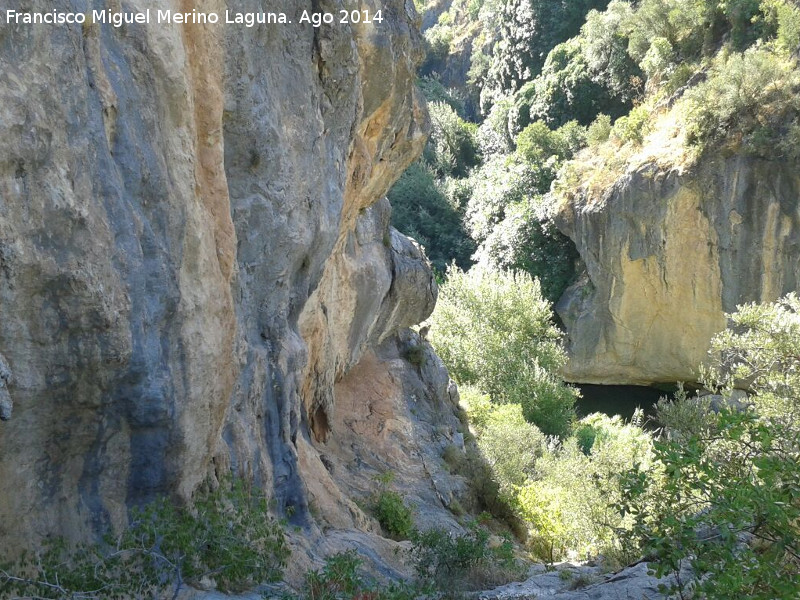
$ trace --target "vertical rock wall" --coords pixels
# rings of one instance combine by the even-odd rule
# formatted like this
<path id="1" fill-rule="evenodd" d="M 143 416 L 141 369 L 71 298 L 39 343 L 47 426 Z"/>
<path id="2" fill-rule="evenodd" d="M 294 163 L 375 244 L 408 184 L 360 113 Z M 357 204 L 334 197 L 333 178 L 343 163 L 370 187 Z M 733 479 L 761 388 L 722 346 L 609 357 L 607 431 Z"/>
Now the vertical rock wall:
<path id="1" fill-rule="evenodd" d="M 296 450 L 313 428 L 319 440 L 327 436 L 334 405 L 333 386 L 372 346 L 399 328 L 426 318 L 435 301 L 435 285 L 424 258 L 411 242 L 388 229 L 388 205 L 372 206 L 423 148 L 428 119 L 413 86 L 418 39 L 412 3 L 370 0 L 354 5 L 327 1 L 274 3 L 249 0 L 93 1 L 10 0 L 4 8 L 35 11 L 107 9 L 120 10 L 285 11 L 294 24 L 245 27 L 228 25 L 0 26 L 0 418 L 0 531 L 3 546 L 14 549 L 52 532 L 82 539 L 125 520 L 128 509 L 163 493 L 187 498 L 204 479 L 234 470 L 272 491 L 281 506 L 293 505 L 302 521 L 308 504 Z M 300 13 L 345 8 L 382 9 L 383 24 L 300 26 Z"/>
<path id="2" fill-rule="evenodd" d="M 570 359 L 563 373 L 571 381 L 591 383 L 653 383 L 697 380 L 697 367 L 705 360 L 711 337 L 726 326 L 725 313 L 733 312 L 741 303 L 772 301 L 797 288 L 800 281 L 800 183 L 797 165 L 736 156 L 724 158 L 709 153 L 689 170 L 670 169 L 647 163 L 629 172 L 601 195 L 575 194 L 562 205 L 558 225 L 575 243 L 586 268 L 578 281 L 565 292 L 556 308 L 567 330 Z"/>

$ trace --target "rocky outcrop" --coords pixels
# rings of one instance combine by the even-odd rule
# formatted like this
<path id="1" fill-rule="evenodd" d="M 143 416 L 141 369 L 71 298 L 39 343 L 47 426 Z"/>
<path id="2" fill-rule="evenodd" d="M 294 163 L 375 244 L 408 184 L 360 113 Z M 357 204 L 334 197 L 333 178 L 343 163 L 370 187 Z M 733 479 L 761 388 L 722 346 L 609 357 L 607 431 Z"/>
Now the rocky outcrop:
<path id="1" fill-rule="evenodd" d="M 532 598 L 554 598 L 558 600 L 615 600 L 622 599 L 651 600 L 665 600 L 673 596 L 663 591 L 682 582 L 691 581 L 691 571 L 685 566 L 681 571 L 679 579 L 672 574 L 659 579 L 650 573 L 650 568 L 647 563 L 641 562 L 614 573 L 604 573 L 601 568 L 590 566 L 574 566 L 568 563 L 560 565 L 556 570 L 547 570 L 541 565 L 535 567 L 530 577 L 523 582 L 509 584 L 481 594 L 481 600 L 526 600 Z"/>
<path id="2" fill-rule="evenodd" d="M 556 308 L 567 330 L 570 360 L 563 372 L 570 381 L 590 383 L 638 383 L 694 381 L 698 366 L 706 357 L 711 337 L 726 326 L 725 312 L 733 312 L 740 303 L 771 301 L 798 287 L 800 275 L 800 181 L 797 165 L 738 156 L 708 155 L 690 168 L 665 167 L 650 161 L 631 169 L 611 186 L 598 193 L 584 189 L 564 199 L 557 224 L 575 243 L 584 265 L 583 273 L 561 298 Z"/>
<path id="3" fill-rule="evenodd" d="M 371 10 L 383 10 L 382 24 L 299 25 L 302 10 L 335 12 L 341 4 L 295 1 L 267 10 L 285 10 L 293 24 L 256 26 L 151 24 L 62 26 L 3 25 L 0 29 L 0 236 L 0 412 L 5 420 L 0 426 L 0 546 L 10 553 L 51 533 L 81 540 L 125 521 L 129 509 L 164 493 L 187 499 L 200 483 L 232 471 L 271 491 L 279 511 L 292 507 L 293 522 L 311 529 L 308 485 L 321 444 L 335 435 L 337 387 L 369 351 L 401 328 L 424 319 L 434 307 L 435 283 L 418 247 L 388 228 L 388 204 L 376 202 L 423 147 L 428 119 L 413 85 L 419 38 L 412 3 L 395 0 L 368 3 Z M 196 3 L 170 2 L 168 8 L 212 12 L 265 10 L 256 0 L 204 0 Z M 12 1 L 8 8 L 33 11 L 74 10 L 73 2 Z M 134 11 L 151 7 L 151 2 L 106 0 L 93 8 Z"/>

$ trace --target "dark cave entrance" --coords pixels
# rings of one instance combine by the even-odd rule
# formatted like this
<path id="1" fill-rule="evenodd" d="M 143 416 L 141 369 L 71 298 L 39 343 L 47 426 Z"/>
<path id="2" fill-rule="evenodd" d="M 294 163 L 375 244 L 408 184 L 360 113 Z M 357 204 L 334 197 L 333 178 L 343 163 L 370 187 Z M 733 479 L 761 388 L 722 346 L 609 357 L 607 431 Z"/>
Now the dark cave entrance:
<path id="1" fill-rule="evenodd" d="M 573 384 L 581 390 L 582 397 L 576 402 L 576 409 L 579 419 L 595 412 L 600 412 L 610 416 L 619 415 L 626 421 L 630 420 L 638 406 L 644 409 L 646 418 L 654 415 L 654 408 L 659 399 L 664 396 L 671 397 L 677 389 L 676 385 L 643 386 L 623 385 Z"/>

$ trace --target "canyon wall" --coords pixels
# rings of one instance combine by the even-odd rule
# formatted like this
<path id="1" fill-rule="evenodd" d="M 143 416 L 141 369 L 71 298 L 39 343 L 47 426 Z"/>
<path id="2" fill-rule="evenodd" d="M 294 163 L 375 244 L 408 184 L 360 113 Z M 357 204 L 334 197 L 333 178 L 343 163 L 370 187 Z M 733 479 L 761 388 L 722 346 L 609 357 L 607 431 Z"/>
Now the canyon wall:
<path id="1" fill-rule="evenodd" d="M 587 186 L 563 199 L 556 222 L 575 243 L 583 263 L 579 278 L 563 295 L 556 308 L 566 328 L 570 360 L 564 370 L 565 377 L 575 382 L 648 384 L 655 382 L 696 381 L 698 365 L 706 359 L 710 338 L 726 326 L 725 313 L 733 312 L 740 303 L 770 301 L 797 289 L 800 275 L 800 177 L 797 164 L 709 152 L 690 167 L 673 167 L 651 160 L 631 168 L 612 185 L 592 193 Z"/>
<path id="2" fill-rule="evenodd" d="M 0 29 L 0 412 L 0 545 L 11 552 L 51 533 L 84 540 L 126 520 L 129 509 L 164 494 L 187 500 L 201 483 L 235 472 L 269 491 L 277 507 L 301 527 L 311 527 L 309 484 L 319 487 L 324 469 L 320 456 L 344 416 L 337 413 L 337 385 L 379 344 L 392 344 L 398 330 L 425 319 L 433 308 L 437 289 L 429 266 L 417 244 L 389 228 L 389 205 L 381 196 L 424 147 L 429 118 L 414 86 L 420 39 L 413 4 L 399 0 L 368 0 L 357 7 L 382 11 L 382 24 L 299 25 L 301 12 L 357 8 L 332 1 L 172 0 L 163 2 L 104 0 L 82 7 L 114 10 L 285 11 L 292 24 L 260 26 L 133 24 L 118 28 L 99 23 L 69 26 L 3 25 Z M 68 0 L 10 0 L 6 8 L 29 11 L 76 10 Z M 341 508 L 327 520 L 351 526 L 364 517 L 351 502 L 328 502 L 319 488 L 316 502 Z M 403 399 L 403 378 L 396 376 L 384 385 L 390 398 Z M 432 386 L 429 402 L 447 401 L 440 384 Z M 347 405 L 358 406 L 361 398 L 346 391 L 338 392 Z M 408 378 L 428 381 L 407 362 Z M 390 369 L 372 357 L 371 373 Z M 328 499 L 341 494 L 332 481 Z"/>

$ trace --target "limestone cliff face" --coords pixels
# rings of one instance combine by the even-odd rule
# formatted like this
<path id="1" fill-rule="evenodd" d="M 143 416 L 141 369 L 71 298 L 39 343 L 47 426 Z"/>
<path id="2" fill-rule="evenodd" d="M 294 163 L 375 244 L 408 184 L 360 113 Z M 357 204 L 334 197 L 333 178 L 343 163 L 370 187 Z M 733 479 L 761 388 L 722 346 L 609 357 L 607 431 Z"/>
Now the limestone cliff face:
<path id="1" fill-rule="evenodd" d="M 694 381 L 698 365 L 705 359 L 710 338 L 727 325 L 724 315 L 741 303 L 772 300 L 797 288 L 800 281 L 800 184 L 797 165 L 737 157 L 707 156 L 689 169 L 669 168 L 650 162 L 631 170 L 602 193 L 583 192 L 569 196 L 562 206 L 558 219 L 560 228 L 574 240 L 586 270 L 562 297 L 556 308 L 567 329 L 570 359 L 564 374 L 572 381 L 592 383 L 637 383 Z"/>
<path id="2" fill-rule="evenodd" d="M 301 11 L 338 11 L 341 2 L 292 0 L 281 5 L 253 0 L 164 1 L 158 8 L 210 11 L 286 11 L 294 24 L 245 27 L 218 25 L 168 25 L 0 26 L 0 418 L 0 545 L 10 549 L 52 532 L 79 539 L 125 521 L 128 509 L 163 493 L 188 498 L 202 481 L 233 471 L 272 491 L 281 509 L 292 505 L 298 523 L 308 519 L 308 477 L 297 456 L 316 456 L 335 419 L 335 386 L 370 348 L 431 313 L 437 290 L 421 250 L 388 226 L 389 205 L 377 201 L 424 146 L 428 119 L 413 85 L 419 35 L 412 3 L 399 0 L 367 1 L 360 8 L 384 11 L 381 25 L 299 25 Z M 37 11 L 76 9 L 67 0 L 11 0 L 6 8 Z M 106 0 L 91 7 L 130 11 L 153 8 L 153 2 Z"/>

